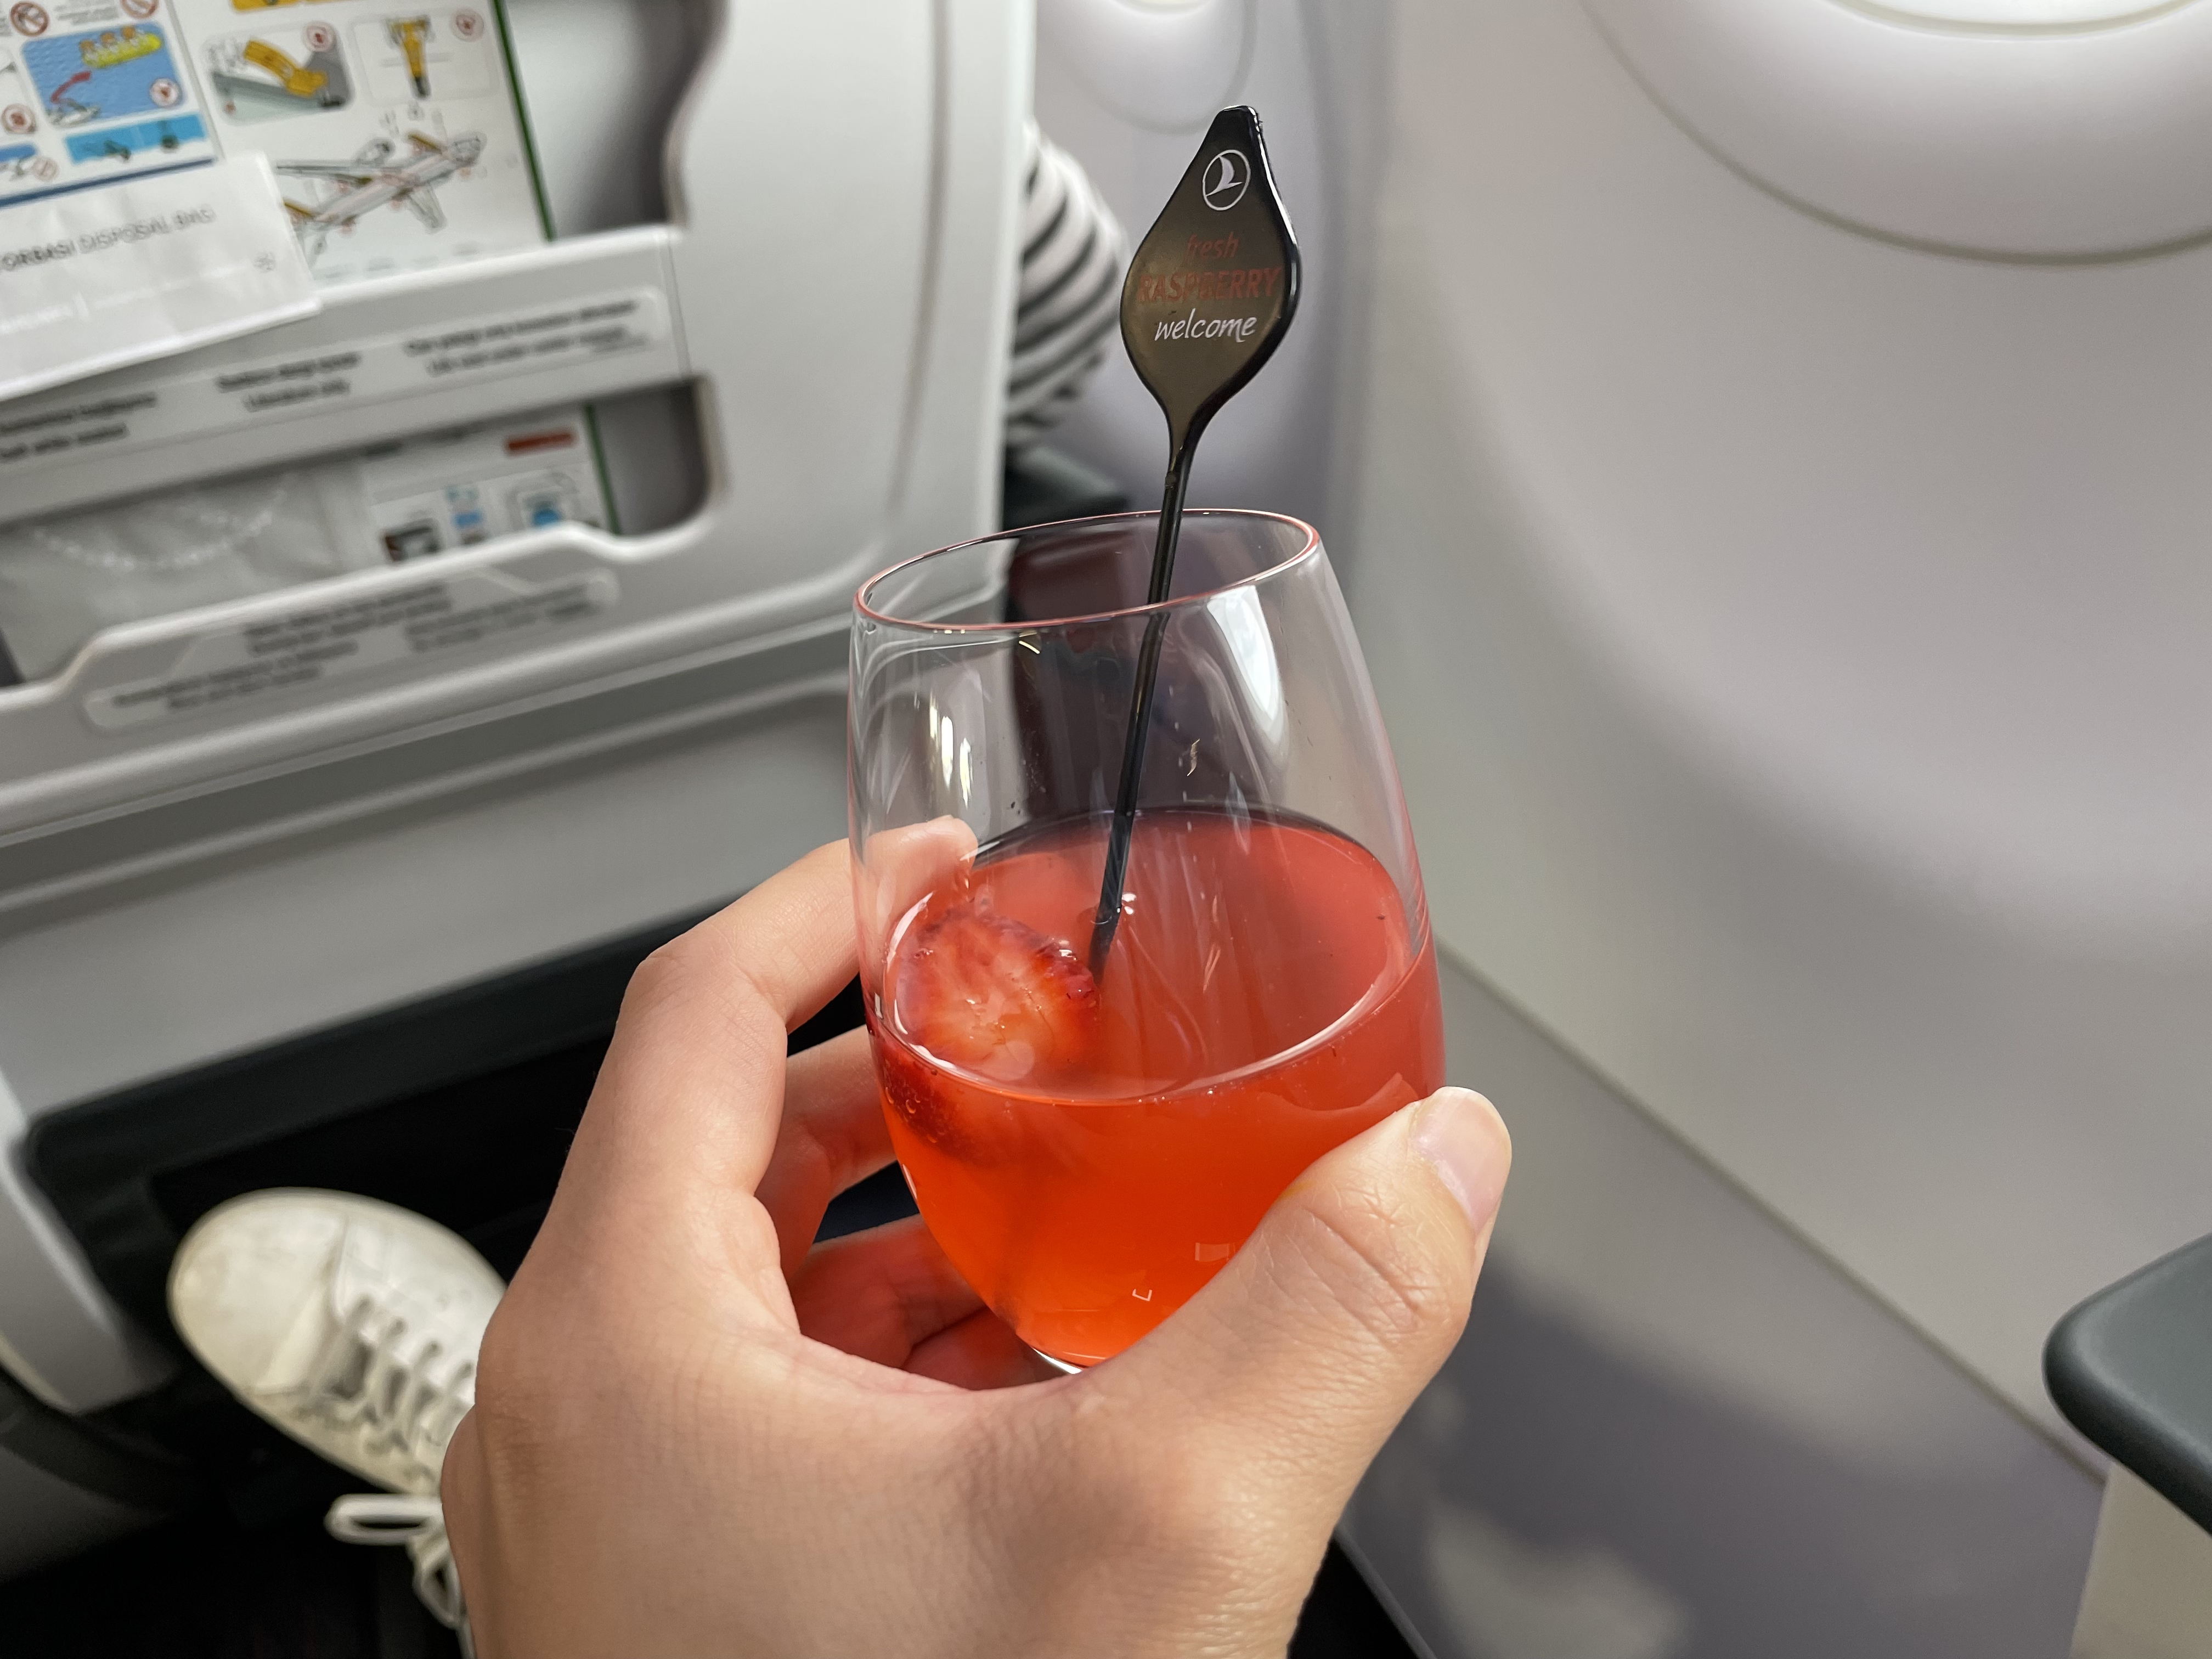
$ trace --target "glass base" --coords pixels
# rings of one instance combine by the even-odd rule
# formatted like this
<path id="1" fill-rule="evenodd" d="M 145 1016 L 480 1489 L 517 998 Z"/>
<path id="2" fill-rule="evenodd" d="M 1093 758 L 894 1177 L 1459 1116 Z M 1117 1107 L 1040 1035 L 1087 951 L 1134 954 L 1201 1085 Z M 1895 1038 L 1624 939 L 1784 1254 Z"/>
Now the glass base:
<path id="1" fill-rule="evenodd" d="M 1032 1346 L 1030 1351 L 1055 1370 L 1065 1375 L 1075 1375 L 1085 1370 L 1086 1367 L 1070 1363 Z"/>

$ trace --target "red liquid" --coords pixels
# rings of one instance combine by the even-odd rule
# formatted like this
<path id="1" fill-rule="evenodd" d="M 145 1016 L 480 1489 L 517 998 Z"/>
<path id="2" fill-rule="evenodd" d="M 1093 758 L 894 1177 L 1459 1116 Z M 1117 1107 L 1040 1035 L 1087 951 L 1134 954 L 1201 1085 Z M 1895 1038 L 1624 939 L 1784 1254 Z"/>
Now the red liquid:
<path id="1" fill-rule="evenodd" d="M 1425 915 L 1409 921 L 1395 884 L 1371 855 L 1346 840 L 1304 823 L 1237 823 L 1216 813 L 1153 811 L 1139 818 L 1126 890 L 1132 895 L 1103 982 L 1094 988 L 1080 965 L 1103 861 L 1103 825 L 1079 824 L 985 858 L 915 908 L 895 935 L 872 1027 L 892 1140 L 934 1237 L 988 1304 L 1040 1352 L 1082 1365 L 1115 1354 L 1143 1335 L 1217 1273 L 1284 1188 L 1321 1154 L 1443 1084 L 1443 1048 L 1437 975 Z M 946 975 L 974 994 L 978 962 L 1002 968 L 1008 939 L 1061 947 L 1048 959 L 1018 952 L 1015 1006 L 1048 1006 L 1021 1030 L 1048 1036 L 977 1053 L 973 1010 L 1006 1004 L 996 994 L 949 997 Z"/>

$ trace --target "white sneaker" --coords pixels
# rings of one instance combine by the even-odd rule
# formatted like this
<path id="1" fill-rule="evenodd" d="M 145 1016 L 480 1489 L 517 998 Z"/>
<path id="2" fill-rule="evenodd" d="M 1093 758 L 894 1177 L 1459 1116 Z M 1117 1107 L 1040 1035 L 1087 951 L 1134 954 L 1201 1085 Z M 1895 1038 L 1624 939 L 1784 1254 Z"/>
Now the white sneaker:
<path id="1" fill-rule="evenodd" d="M 167 1294 L 173 1323 L 192 1352 L 250 1408 L 325 1458 L 396 1495 L 341 1498 L 325 1521 L 333 1535 L 347 1541 L 404 1543 L 415 1562 L 416 1591 L 441 1622 L 466 1632 L 437 1496 L 442 1461 L 454 1430 L 473 1404 L 476 1364 L 483 1334 L 505 1287 L 498 1275 L 465 1241 L 424 1217 L 359 1195 L 308 1190 L 270 1190 L 234 1199 L 200 1218 L 179 1246 L 172 1265 Z"/>

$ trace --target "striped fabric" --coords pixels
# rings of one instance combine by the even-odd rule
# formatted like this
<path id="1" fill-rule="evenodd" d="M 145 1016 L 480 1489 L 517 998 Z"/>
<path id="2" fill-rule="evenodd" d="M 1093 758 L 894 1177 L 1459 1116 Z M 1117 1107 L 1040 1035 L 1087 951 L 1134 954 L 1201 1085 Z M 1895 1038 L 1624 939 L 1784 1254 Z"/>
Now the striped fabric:
<path id="1" fill-rule="evenodd" d="M 1041 134 L 1033 122 L 1027 129 L 1028 153 L 1022 256 L 1006 417 L 1006 446 L 1016 451 L 1036 442 L 1075 401 L 1108 352 L 1118 325 L 1120 293 L 1128 247 L 1123 229 L 1076 161 Z"/>

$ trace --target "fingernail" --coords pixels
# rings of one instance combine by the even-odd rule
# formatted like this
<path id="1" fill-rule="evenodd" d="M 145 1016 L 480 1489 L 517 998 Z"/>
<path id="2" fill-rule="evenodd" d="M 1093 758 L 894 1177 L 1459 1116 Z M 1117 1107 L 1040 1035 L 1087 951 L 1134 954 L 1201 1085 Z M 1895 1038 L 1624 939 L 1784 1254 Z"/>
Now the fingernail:
<path id="1" fill-rule="evenodd" d="M 1419 1108 L 1413 1139 L 1478 1230 L 1488 1224 L 1498 1208 L 1510 1160 L 1489 1103 L 1481 1097 L 1464 1089 L 1447 1087 L 1434 1094 Z"/>

